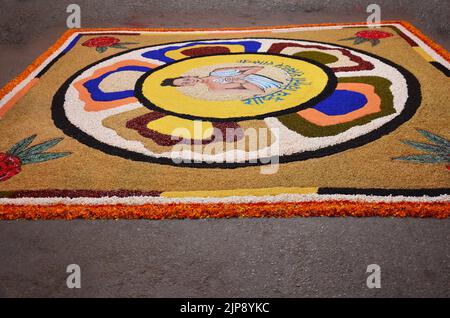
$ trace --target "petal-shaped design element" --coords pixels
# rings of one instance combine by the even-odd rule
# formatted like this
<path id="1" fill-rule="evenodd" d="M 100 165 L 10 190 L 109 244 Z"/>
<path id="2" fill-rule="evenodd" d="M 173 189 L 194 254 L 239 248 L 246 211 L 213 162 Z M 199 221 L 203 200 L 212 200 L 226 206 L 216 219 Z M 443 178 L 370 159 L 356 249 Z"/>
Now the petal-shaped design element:
<path id="1" fill-rule="evenodd" d="M 169 56 L 171 53 L 169 52 L 179 52 L 188 49 L 197 47 L 200 45 L 210 46 L 213 45 L 221 45 L 219 46 L 228 45 L 234 45 L 232 46 L 240 45 L 245 49 L 241 52 L 249 53 L 258 52 L 261 46 L 261 42 L 254 40 L 247 40 L 245 41 L 208 41 L 207 44 L 203 42 L 196 42 L 184 43 L 180 45 L 170 45 L 159 49 L 146 51 L 147 52 L 142 53 L 142 56 L 149 59 L 158 60 L 165 63 L 169 63 L 174 61 L 178 59 L 179 55 L 175 55 L 175 59 Z"/>
<path id="2" fill-rule="evenodd" d="M 344 72 L 355 71 L 370 70 L 374 69 L 374 65 L 357 55 L 353 54 L 350 50 L 342 48 L 332 48 L 322 45 L 312 44 L 304 44 L 289 42 L 283 42 L 279 43 L 276 43 L 271 46 L 268 51 L 269 53 L 273 53 L 291 55 L 302 57 L 306 52 L 320 52 L 335 56 L 338 60 L 326 64 L 336 72 Z M 311 58 L 310 54 L 309 58 Z"/>
<path id="3" fill-rule="evenodd" d="M 74 86 L 78 91 L 81 100 L 85 101 L 85 111 L 97 111 L 109 109 L 132 103 L 137 101 L 134 95 L 134 87 L 138 78 L 153 68 L 157 66 L 153 64 L 135 60 L 125 60 L 96 70 L 92 75 L 74 83 Z"/>
<path id="4" fill-rule="evenodd" d="M 285 116 L 279 118 L 281 122 L 291 129 L 303 135 L 312 137 L 321 136 L 333 135 L 351 128 L 352 127 L 366 123 L 376 118 L 394 113 L 393 102 L 392 95 L 389 90 L 391 83 L 385 79 L 377 77 L 354 77 L 350 78 L 341 78 L 335 92 L 329 98 L 310 108 Z"/>
<path id="5" fill-rule="evenodd" d="M 164 54 L 168 57 L 174 60 L 184 59 L 184 58 L 201 56 L 221 54 L 234 53 L 241 53 L 245 52 L 246 47 L 242 45 L 222 44 L 206 44 L 202 45 L 197 45 L 191 46 L 187 48 L 182 48 L 171 51 L 168 51 Z"/>
<path id="6" fill-rule="evenodd" d="M 208 121 L 192 120 L 182 118 L 168 115 L 158 112 L 151 112 L 127 121 L 126 127 L 137 131 L 143 137 L 152 139 L 156 143 L 161 146 L 172 146 L 180 142 L 206 144 L 214 141 L 219 142 L 224 141 L 224 139 L 230 139 L 229 135 L 233 134 L 233 138 L 242 138 L 242 134 L 238 130 L 240 129 L 238 124 L 232 122 L 228 123 L 213 123 Z"/>
<path id="7" fill-rule="evenodd" d="M 370 114 L 376 113 L 381 111 L 381 98 L 376 94 L 373 86 L 361 83 L 350 83 L 346 84 L 342 83 L 337 86 L 335 93 L 327 99 L 312 108 L 298 112 L 298 114 L 307 120 L 319 126 L 326 126 L 340 124 L 358 119 Z"/>

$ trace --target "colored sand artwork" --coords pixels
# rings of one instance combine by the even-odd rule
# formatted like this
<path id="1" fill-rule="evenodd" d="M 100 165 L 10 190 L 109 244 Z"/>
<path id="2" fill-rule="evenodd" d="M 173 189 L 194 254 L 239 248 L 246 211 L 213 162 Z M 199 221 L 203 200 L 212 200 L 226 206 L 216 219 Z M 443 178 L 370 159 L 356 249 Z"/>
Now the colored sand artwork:
<path id="1" fill-rule="evenodd" d="M 449 53 L 405 21 L 386 21 L 375 27 L 360 23 L 212 30 L 102 29 L 74 29 L 67 32 L 17 78 L 0 90 L 0 219 L 119 219 L 133 219 L 326 216 L 380 216 L 448 218 L 450 213 L 450 111 Z"/>

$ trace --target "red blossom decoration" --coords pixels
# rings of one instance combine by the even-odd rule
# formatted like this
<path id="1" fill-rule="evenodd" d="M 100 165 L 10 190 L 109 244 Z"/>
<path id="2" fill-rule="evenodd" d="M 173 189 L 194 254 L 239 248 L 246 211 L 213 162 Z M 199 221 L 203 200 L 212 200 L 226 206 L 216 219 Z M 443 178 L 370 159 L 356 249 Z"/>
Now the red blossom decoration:
<path id="1" fill-rule="evenodd" d="M 120 42 L 120 39 L 113 37 L 106 36 L 104 37 L 98 37 L 90 39 L 84 42 L 82 45 L 88 47 L 96 47 L 94 48 L 101 47 L 109 47 Z"/>
<path id="2" fill-rule="evenodd" d="M 353 44 L 357 45 L 363 43 L 368 42 L 372 44 L 372 46 L 378 45 L 380 43 L 380 39 L 388 38 L 393 36 L 393 34 L 388 32 L 377 30 L 363 30 L 363 31 L 356 32 L 354 37 L 343 39 L 341 40 L 353 40 Z"/>
<path id="3" fill-rule="evenodd" d="M 126 42 L 121 42 L 121 40 L 117 38 L 108 36 L 102 36 L 104 37 L 100 37 L 92 38 L 88 40 L 81 44 L 84 46 L 92 48 L 95 48 L 98 53 L 102 53 L 106 51 L 110 47 L 118 49 L 125 49 L 129 48 L 125 45 L 132 44 L 136 44 L 138 43 Z"/>
<path id="4" fill-rule="evenodd" d="M 0 155 L 0 182 L 5 181 L 16 175 L 21 172 L 21 164 L 22 166 L 21 160 L 17 157 L 16 156 L 1 152 Z"/>
<path id="5" fill-rule="evenodd" d="M 366 39 L 370 40 L 371 39 L 381 39 L 393 36 L 393 34 L 388 32 L 381 31 L 375 30 L 363 30 L 365 31 L 360 31 L 355 34 L 357 37 Z"/>
<path id="6" fill-rule="evenodd" d="M 6 152 L 0 152 L 0 183 L 7 180 L 21 172 L 23 165 L 38 163 L 61 158 L 70 155 L 70 152 L 45 152 L 48 150 L 58 144 L 63 138 L 57 138 L 51 139 L 36 145 L 30 146 L 36 137 L 36 135 L 32 135 L 21 140 L 12 146 L 12 148 Z"/>

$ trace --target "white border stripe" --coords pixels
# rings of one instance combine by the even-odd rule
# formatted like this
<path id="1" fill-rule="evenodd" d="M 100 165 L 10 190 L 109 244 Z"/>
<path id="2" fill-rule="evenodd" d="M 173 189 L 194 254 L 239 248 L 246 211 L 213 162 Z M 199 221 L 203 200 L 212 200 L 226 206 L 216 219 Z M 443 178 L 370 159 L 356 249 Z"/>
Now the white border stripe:
<path id="1" fill-rule="evenodd" d="M 419 203 L 424 202 L 434 203 L 443 202 L 450 203 L 450 195 L 442 195 L 434 197 L 426 196 L 419 197 L 397 196 L 381 196 L 359 195 L 331 195 L 309 194 L 283 194 L 274 196 L 234 196 L 219 198 L 215 197 L 203 198 L 196 197 L 176 198 L 151 197 L 147 196 L 114 197 L 92 198 L 85 197 L 75 198 L 65 198 L 61 197 L 57 198 L 4 198 L 0 199 L 0 205 L 54 205 L 58 204 L 73 205 L 111 205 L 115 204 L 130 205 L 156 204 L 185 203 L 201 203 L 205 204 L 214 203 L 279 203 L 314 202 L 339 201 L 365 202 L 372 203 L 383 202 L 387 203 L 404 202 L 415 202 Z"/>

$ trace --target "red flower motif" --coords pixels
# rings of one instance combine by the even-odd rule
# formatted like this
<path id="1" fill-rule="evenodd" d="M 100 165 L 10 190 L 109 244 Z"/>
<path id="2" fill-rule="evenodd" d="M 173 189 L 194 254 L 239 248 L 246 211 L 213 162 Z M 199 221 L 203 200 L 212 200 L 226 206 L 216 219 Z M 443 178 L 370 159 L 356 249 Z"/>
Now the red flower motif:
<path id="1" fill-rule="evenodd" d="M 37 135 L 33 135 L 23 139 L 12 146 L 10 150 L 6 152 L 0 152 L 0 182 L 7 180 L 21 172 L 22 165 L 44 162 L 67 156 L 71 154 L 70 152 L 45 152 L 60 142 L 64 138 L 55 138 L 30 147 Z"/>
<path id="2" fill-rule="evenodd" d="M 355 32 L 355 36 L 350 38 L 342 39 L 340 40 L 353 40 L 353 44 L 357 45 L 363 43 L 368 42 L 372 44 L 372 46 L 375 46 L 379 44 L 381 39 L 387 38 L 393 36 L 393 34 L 392 33 L 376 30 L 364 30 L 356 33 Z"/>
<path id="3" fill-rule="evenodd" d="M 126 45 L 131 44 L 136 44 L 138 43 L 126 42 L 121 42 L 120 39 L 113 37 L 107 36 L 103 36 L 105 37 L 99 37 L 93 38 L 88 40 L 81 44 L 84 46 L 92 48 L 95 48 L 98 53 L 102 53 L 106 51 L 110 47 L 118 49 L 127 49 Z"/>
<path id="4" fill-rule="evenodd" d="M 21 167 L 22 163 L 20 159 L 16 156 L 5 153 L 0 153 L 0 182 L 5 181 L 16 175 L 21 172 Z"/>
<path id="5" fill-rule="evenodd" d="M 369 39 L 367 40 L 374 39 L 381 39 L 393 36 L 393 34 L 388 32 L 381 31 L 375 30 L 363 30 L 365 31 L 360 31 L 355 34 L 358 38 Z"/>
<path id="6" fill-rule="evenodd" d="M 119 43 L 120 41 L 120 39 L 112 37 L 106 36 L 104 37 L 98 37 L 90 39 L 84 42 L 82 45 L 88 47 L 96 47 L 94 48 L 101 47 L 109 47 Z"/>

